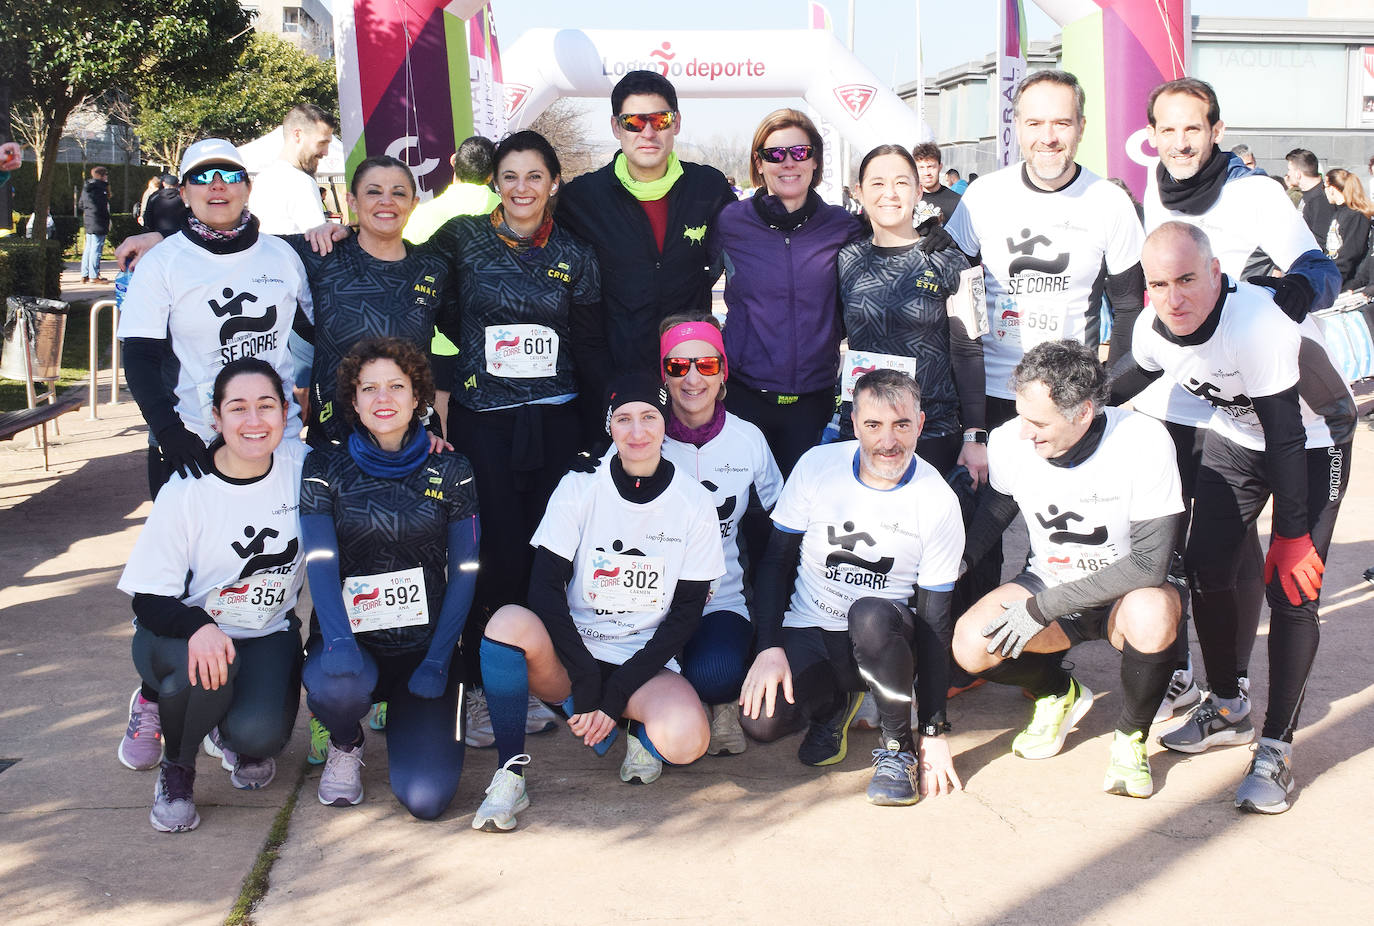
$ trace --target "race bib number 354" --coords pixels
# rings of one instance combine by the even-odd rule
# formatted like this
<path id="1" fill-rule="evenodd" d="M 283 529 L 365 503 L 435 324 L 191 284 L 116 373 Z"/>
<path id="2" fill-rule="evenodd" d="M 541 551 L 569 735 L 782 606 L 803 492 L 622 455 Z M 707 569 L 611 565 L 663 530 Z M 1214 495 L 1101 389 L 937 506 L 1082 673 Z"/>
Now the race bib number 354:
<path id="1" fill-rule="evenodd" d="M 292 583 L 292 574 L 267 573 L 255 575 L 217 588 L 210 592 L 205 603 L 205 610 L 217 624 L 252 630 L 259 630 L 269 625 L 281 611 Z"/>
<path id="2" fill-rule="evenodd" d="M 429 615 L 422 567 L 415 567 L 411 569 L 368 576 L 350 577 L 344 581 L 344 602 L 352 632 L 356 634 L 380 630 L 427 624 Z"/>

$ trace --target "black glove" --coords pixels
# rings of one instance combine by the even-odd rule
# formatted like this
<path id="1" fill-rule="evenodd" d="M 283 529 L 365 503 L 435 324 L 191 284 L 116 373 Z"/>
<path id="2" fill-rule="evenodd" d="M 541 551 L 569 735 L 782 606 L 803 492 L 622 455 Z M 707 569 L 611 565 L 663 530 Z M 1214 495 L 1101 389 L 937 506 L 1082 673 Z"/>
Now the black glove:
<path id="1" fill-rule="evenodd" d="M 587 448 L 574 455 L 569 465 L 569 472 L 591 473 L 596 470 L 610 446 L 610 441 L 604 438 L 594 442 Z"/>
<path id="2" fill-rule="evenodd" d="M 204 442 L 181 423 L 162 428 L 155 436 L 165 463 L 178 474 L 184 477 L 197 478 L 212 471 L 211 456 Z"/>
<path id="3" fill-rule="evenodd" d="M 938 217 L 932 217 L 920 225 L 916 230 L 922 236 L 917 246 L 923 253 L 929 254 L 939 250 L 952 249 L 957 249 L 958 245 L 952 237 L 944 229 Z"/>
<path id="4" fill-rule="evenodd" d="M 1284 277 L 1254 276 L 1247 278 L 1246 282 L 1273 290 L 1273 301 L 1293 320 L 1300 323 L 1307 315 L 1312 304 L 1315 294 L 1311 286 L 1303 276 L 1289 275 Z"/>

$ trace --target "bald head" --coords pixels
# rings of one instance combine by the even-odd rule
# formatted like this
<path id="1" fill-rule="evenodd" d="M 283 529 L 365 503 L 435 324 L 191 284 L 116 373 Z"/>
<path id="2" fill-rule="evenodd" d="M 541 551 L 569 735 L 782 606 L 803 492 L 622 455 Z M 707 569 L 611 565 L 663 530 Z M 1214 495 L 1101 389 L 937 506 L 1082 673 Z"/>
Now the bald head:
<path id="1" fill-rule="evenodd" d="M 1171 221 L 1160 225 L 1146 239 L 1142 253 L 1141 262 L 1152 306 L 1162 323 L 1176 336 L 1186 336 L 1196 331 L 1212 313 L 1220 296 L 1223 282 L 1219 261 L 1214 257 L 1209 240 L 1201 229 L 1183 222 Z"/>

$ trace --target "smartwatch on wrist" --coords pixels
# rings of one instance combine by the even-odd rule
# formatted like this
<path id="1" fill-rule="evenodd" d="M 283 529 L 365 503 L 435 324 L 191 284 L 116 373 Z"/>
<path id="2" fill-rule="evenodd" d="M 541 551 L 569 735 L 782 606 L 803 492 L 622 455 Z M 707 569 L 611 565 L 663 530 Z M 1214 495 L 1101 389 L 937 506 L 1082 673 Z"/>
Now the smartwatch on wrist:
<path id="1" fill-rule="evenodd" d="M 962 436 L 963 443 L 975 443 L 985 445 L 988 443 L 988 432 L 983 429 L 966 430 Z"/>

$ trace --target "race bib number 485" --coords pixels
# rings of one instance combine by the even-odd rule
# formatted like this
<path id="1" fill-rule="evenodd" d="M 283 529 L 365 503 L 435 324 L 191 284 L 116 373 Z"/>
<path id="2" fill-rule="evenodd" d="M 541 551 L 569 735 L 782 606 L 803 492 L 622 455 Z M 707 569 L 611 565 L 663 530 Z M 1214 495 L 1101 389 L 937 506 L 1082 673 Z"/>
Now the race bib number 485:
<path id="1" fill-rule="evenodd" d="M 353 634 L 411 626 L 428 624 L 428 609 L 422 566 L 410 569 L 368 576 L 350 577 L 344 581 L 344 602 Z"/>
<path id="2" fill-rule="evenodd" d="M 606 611 L 653 612 L 661 609 L 664 600 L 664 578 L 665 560 L 661 557 L 596 552 L 590 559 L 588 572 L 583 581 L 584 600 L 595 608 Z"/>

